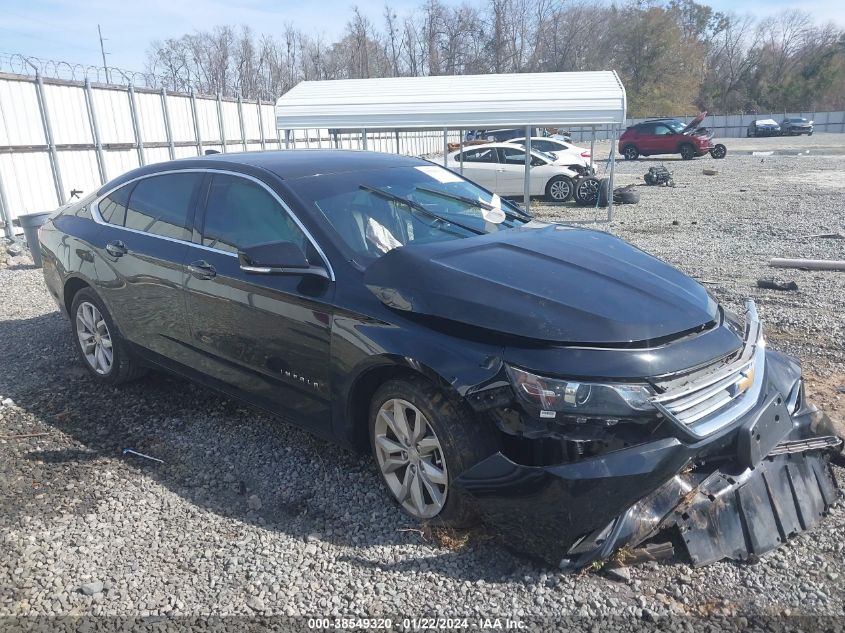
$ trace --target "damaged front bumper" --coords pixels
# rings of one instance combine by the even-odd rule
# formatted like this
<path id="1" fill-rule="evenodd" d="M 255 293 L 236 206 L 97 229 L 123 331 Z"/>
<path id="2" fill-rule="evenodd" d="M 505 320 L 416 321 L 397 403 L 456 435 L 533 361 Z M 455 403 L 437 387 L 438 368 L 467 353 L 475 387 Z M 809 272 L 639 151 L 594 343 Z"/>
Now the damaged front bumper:
<path id="1" fill-rule="evenodd" d="M 840 494 L 828 464 L 829 452 L 842 452 L 842 439 L 827 417 L 804 402 L 799 366 L 786 356 L 760 348 L 765 355 L 765 369 L 755 378 L 754 406 L 746 407 L 734 418 L 703 435 L 691 434 L 663 438 L 584 459 L 551 465 L 526 465 L 498 452 L 459 475 L 454 486 L 475 503 L 485 521 L 499 532 L 510 547 L 567 569 L 576 569 L 613 556 L 617 551 L 632 549 L 672 529 L 696 566 L 724 559 L 745 560 L 771 550 L 790 537 L 815 525 Z"/>

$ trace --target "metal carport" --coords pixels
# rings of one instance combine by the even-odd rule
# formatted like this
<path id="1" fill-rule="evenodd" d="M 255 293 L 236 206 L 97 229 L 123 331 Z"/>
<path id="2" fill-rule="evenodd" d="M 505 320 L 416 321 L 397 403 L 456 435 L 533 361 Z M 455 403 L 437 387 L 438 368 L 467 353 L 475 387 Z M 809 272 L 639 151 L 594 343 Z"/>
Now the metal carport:
<path id="1" fill-rule="evenodd" d="M 277 129 L 285 131 L 285 138 L 289 139 L 291 130 L 307 128 L 361 129 L 366 143 L 366 130 L 443 130 L 445 139 L 447 130 L 526 127 L 526 136 L 530 139 L 530 128 L 555 126 L 602 127 L 611 129 L 609 192 L 613 186 L 616 140 L 619 128 L 625 125 L 626 95 L 622 83 L 615 71 L 569 72 L 411 77 L 313 81 L 303 81 L 279 98 L 276 103 Z M 528 192 L 529 152 L 526 152 L 525 203 L 530 206 Z M 608 195 L 608 219 L 612 218 L 613 195 Z"/>

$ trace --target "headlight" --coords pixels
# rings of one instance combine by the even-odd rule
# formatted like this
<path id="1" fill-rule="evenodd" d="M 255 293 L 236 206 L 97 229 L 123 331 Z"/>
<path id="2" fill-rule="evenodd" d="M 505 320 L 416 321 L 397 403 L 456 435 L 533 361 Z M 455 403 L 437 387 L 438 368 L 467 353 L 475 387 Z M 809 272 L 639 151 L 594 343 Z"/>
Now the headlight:
<path id="1" fill-rule="evenodd" d="M 556 417 L 557 411 L 569 416 L 584 417 L 622 418 L 641 417 L 654 413 L 655 409 L 648 399 L 654 394 L 651 389 L 645 385 L 625 384 L 610 384 L 575 381 L 542 377 L 523 370 L 508 366 L 507 371 L 515 390 L 520 398 L 534 408 L 539 409 L 541 417 Z"/>

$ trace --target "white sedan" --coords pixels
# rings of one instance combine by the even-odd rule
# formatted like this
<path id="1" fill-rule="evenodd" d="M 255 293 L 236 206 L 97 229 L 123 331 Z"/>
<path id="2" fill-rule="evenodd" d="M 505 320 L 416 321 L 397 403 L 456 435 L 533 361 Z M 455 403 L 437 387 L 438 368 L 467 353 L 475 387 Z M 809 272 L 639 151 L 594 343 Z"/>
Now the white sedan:
<path id="1" fill-rule="evenodd" d="M 468 147 L 463 150 L 463 175 L 491 191 L 503 196 L 515 196 L 524 195 L 525 151 L 523 147 L 509 143 L 491 143 Z M 571 169 L 557 163 L 554 156 L 532 150 L 531 155 L 530 182 L 530 196 L 544 196 L 555 202 L 564 202 L 572 196 L 578 173 Z M 447 155 L 447 166 L 457 172 L 461 171 L 461 151 L 456 151 Z"/>
<path id="2" fill-rule="evenodd" d="M 556 138 L 548 137 L 531 137 L 532 149 L 554 154 L 559 158 L 574 156 L 583 160 L 588 165 L 591 154 L 589 149 L 580 147 Z M 523 146 L 525 145 L 525 138 L 521 137 L 508 140 L 508 142 L 517 144 Z"/>

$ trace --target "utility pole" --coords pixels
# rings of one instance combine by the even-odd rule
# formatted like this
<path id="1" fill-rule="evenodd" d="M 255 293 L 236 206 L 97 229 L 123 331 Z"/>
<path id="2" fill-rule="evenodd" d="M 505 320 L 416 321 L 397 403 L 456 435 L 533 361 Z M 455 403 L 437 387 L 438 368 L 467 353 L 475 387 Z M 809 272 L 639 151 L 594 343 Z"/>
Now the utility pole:
<path id="1" fill-rule="evenodd" d="M 106 53 L 104 49 L 104 38 L 103 40 L 100 24 L 97 25 L 98 30 L 103 66 L 105 72 L 106 82 L 111 84 L 110 80 L 108 68 L 106 61 Z"/>

